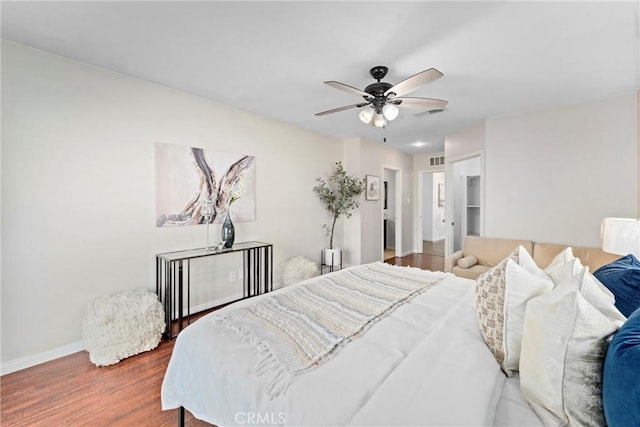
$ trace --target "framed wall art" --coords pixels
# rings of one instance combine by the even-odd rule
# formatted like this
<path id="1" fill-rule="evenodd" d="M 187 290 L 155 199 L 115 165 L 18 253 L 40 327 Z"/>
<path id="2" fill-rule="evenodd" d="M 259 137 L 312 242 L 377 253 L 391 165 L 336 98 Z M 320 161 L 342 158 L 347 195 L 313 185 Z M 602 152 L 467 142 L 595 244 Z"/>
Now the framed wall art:
<path id="1" fill-rule="evenodd" d="M 244 222 L 255 221 L 256 215 L 255 190 L 255 157 L 247 155 L 210 150 L 174 144 L 155 143 L 156 202 L 156 226 L 161 227 L 181 226 L 206 223 L 202 213 L 203 202 L 211 202 L 213 206 L 213 213 L 209 219 L 209 223 L 222 223 L 228 211 L 236 222 Z"/>
<path id="2" fill-rule="evenodd" d="M 366 183 L 366 187 L 365 194 L 366 200 L 375 201 L 380 200 L 380 180 L 379 176 L 366 175 L 365 179 Z"/>

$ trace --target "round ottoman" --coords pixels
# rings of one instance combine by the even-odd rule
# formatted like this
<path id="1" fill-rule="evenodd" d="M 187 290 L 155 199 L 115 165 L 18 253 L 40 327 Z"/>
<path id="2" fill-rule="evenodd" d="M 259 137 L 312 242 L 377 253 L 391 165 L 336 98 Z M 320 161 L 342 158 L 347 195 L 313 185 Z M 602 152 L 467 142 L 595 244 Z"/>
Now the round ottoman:
<path id="1" fill-rule="evenodd" d="M 160 342 L 165 325 L 163 308 L 156 294 L 147 290 L 133 290 L 99 298 L 88 305 L 82 328 L 82 340 L 86 350 L 89 354 L 91 362 L 98 366 L 105 366 L 117 363 L 122 359 L 146 351 L 154 349 Z"/>

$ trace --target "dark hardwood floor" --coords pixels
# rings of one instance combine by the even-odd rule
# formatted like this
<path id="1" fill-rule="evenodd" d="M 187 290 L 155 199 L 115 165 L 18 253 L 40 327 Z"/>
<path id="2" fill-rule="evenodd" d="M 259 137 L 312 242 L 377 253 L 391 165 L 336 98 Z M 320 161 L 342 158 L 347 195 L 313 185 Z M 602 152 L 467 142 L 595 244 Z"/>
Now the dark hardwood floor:
<path id="1" fill-rule="evenodd" d="M 397 265 L 417 267 L 428 270 L 437 271 L 442 271 L 444 268 L 444 241 L 437 241 L 435 242 L 423 241 L 423 253 L 419 254 L 416 253 L 408 255 L 404 257 L 390 257 L 384 260 L 387 263 Z"/>
<path id="2" fill-rule="evenodd" d="M 98 368 L 91 363 L 86 352 L 80 352 L 23 370 L 0 377 L 0 426 L 117 426 L 130 427 L 145 426 L 156 427 L 177 425 L 177 410 L 161 411 L 160 394 L 162 380 L 173 349 L 174 341 L 163 340 L 155 350 L 128 358 L 115 365 Z M 400 258 L 391 258 L 384 261 L 390 264 L 410 266 L 433 270 L 443 270 L 444 257 L 426 254 L 414 254 Z M 186 426 L 207 426 L 208 424 L 196 419 L 187 411 Z"/>
<path id="3" fill-rule="evenodd" d="M 444 269 L 444 240 L 439 240 L 432 242 L 426 240 L 422 242 L 422 253 L 408 255 L 401 258 L 393 256 L 394 251 L 392 250 L 385 249 L 385 262 L 389 264 L 403 265 L 421 268 L 425 270 L 440 271 Z"/>
<path id="4" fill-rule="evenodd" d="M 160 394 L 162 380 L 173 349 L 174 341 L 163 340 L 155 350 L 131 357 L 111 366 L 98 368 L 90 362 L 87 352 L 80 352 L 0 377 L 0 426 L 6 426 L 127 426 L 177 426 L 177 410 L 161 411 Z M 194 418 L 187 411 L 186 426 L 207 426 L 208 424 Z"/>
<path id="5" fill-rule="evenodd" d="M 385 260 L 385 262 L 389 264 L 406 266 L 417 267 L 427 270 L 436 271 L 442 271 L 444 268 L 444 257 L 440 256 L 424 254 L 413 254 L 403 257 L 393 257 Z"/>

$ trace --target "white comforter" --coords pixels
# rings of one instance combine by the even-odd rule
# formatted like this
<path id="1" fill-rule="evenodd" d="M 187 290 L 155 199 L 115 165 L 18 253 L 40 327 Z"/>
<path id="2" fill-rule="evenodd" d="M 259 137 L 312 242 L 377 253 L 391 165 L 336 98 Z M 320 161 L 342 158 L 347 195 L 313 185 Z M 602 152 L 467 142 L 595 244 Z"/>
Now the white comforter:
<path id="1" fill-rule="evenodd" d="M 162 386 L 162 409 L 172 409 L 183 406 L 196 417 L 217 425 L 430 425 L 446 426 L 515 425 L 541 425 L 539 419 L 522 399 L 516 378 L 508 381 L 482 339 L 477 324 L 473 303 L 473 281 L 448 275 L 443 282 L 400 307 L 343 348 L 333 358 L 311 371 L 297 376 L 284 394 L 272 400 L 267 397 L 265 379 L 254 374 L 257 359 L 255 346 L 243 341 L 237 333 L 213 322 L 210 315 L 202 318 L 182 331 L 178 337 Z M 424 272 L 426 276 L 439 277 L 444 273 Z M 250 299 L 236 304 L 250 304 Z"/>

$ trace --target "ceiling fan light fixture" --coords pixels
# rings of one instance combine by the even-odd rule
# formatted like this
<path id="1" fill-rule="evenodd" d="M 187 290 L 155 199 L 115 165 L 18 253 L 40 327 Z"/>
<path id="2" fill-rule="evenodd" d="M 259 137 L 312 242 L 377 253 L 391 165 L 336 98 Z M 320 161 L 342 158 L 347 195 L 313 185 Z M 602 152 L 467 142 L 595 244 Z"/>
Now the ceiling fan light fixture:
<path id="1" fill-rule="evenodd" d="M 394 105 L 392 104 L 387 104 L 382 108 L 382 112 L 383 114 L 385 119 L 389 121 L 393 121 L 398 116 L 399 112 L 398 108 Z"/>
<path id="2" fill-rule="evenodd" d="M 359 114 L 359 118 L 362 122 L 366 124 L 370 124 L 374 115 L 374 110 L 371 108 L 364 108 Z"/>
<path id="3" fill-rule="evenodd" d="M 380 128 L 384 127 L 386 125 L 387 121 L 384 116 L 383 114 L 376 113 L 373 120 L 373 126 Z"/>
<path id="4" fill-rule="evenodd" d="M 375 127 L 382 128 L 399 116 L 399 108 L 410 108 L 427 110 L 433 113 L 440 111 L 444 111 L 447 101 L 438 99 L 403 96 L 417 89 L 424 84 L 442 77 L 443 73 L 433 68 L 427 69 L 411 76 L 394 85 L 390 83 L 382 81 L 389 69 L 385 66 L 377 66 L 370 69 L 370 75 L 377 81 L 366 86 L 363 90 L 335 81 L 325 81 L 324 83 L 332 87 L 361 97 L 360 103 L 345 106 L 324 111 L 314 114 L 318 117 L 350 109 L 366 107 L 360 111 L 358 116 L 361 122 Z"/>

